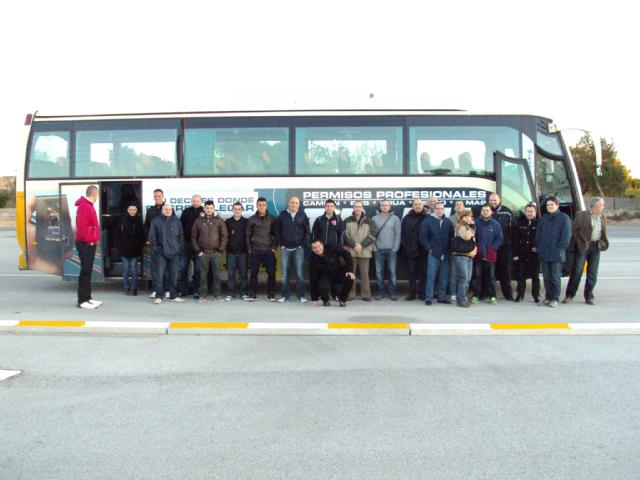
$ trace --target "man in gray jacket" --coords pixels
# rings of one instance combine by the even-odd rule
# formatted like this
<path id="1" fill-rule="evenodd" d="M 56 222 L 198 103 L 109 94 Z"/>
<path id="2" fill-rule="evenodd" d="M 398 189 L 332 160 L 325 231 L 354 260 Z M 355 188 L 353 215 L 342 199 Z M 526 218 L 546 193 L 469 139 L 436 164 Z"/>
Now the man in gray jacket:
<path id="1" fill-rule="evenodd" d="M 389 285 L 388 290 L 390 299 L 396 302 L 397 298 L 396 267 L 397 261 L 397 253 L 399 249 L 401 240 L 401 221 L 391 210 L 391 206 L 389 200 L 383 200 L 380 204 L 379 211 L 380 213 L 376 215 L 372 219 L 376 227 L 376 234 L 375 251 L 374 255 L 376 272 L 377 291 L 376 300 L 380 300 L 384 298 L 384 283 L 385 263 L 389 276 Z"/>

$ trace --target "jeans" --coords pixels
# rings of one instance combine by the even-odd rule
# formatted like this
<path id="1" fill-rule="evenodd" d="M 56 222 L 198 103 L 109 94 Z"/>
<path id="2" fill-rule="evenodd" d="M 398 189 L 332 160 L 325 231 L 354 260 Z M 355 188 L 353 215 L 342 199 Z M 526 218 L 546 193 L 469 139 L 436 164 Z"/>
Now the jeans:
<path id="1" fill-rule="evenodd" d="M 267 296 L 270 298 L 274 297 L 275 293 L 275 281 L 276 261 L 274 253 L 270 250 L 266 251 L 252 251 L 250 254 L 250 266 L 251 270 L 250 287 L 251 295 L 253 296 L 257 295 L 257 286 L 259 269 L 261 265 L 264 265 L 268 275 L 267 286 Z"/>
<path id="2" fill-rule="evenodd" d="M 96 245 L 90 245 L 84 242 L 76 241 L 75 244 L 80 260 L 80 271 L 78 279 L 78 305 L 91 300 L 91 278 L 93 270 L 93 266 L 96 250 Z"/>
<path id="3" fill-rule="evenodd" d="M 469 284 L 472 276 L 473 260 L 471 257 L 464 255 L 453 255 L 451 261 L 451 294 L 456 296 L 456 301 L 458 305 L 462 305 L 466 301 L 468 301 L 467 294 L 469 288 Z"/>
<path id="4" fill-rule="evenodd" d="M 587 277 L 584 292 L 585 301 L 594 298 L 593 291 L 595 287 L 598 273 L 600 252 L 596 243 L 592 242 L 588 250 L 585 254 L 581 254 L 577 251 L 575 252 L 573 268 L 572 269 L 566 291 L 566 296 L 574 298 L 577 293 L 583 273 L 585 261 L 587 262 Z"/>
<path id="5" fill-rule="evenodd" d="M 129 290 L 137 290 L 137 266 L 138 258 L 136 257 L 130 258 L 122 257 L 122 265 L 123 283 L 124 289 Z"/>
<path id="6" fill-rule="evenodd" d="M 156 292 L 156 298 L 164 298 L 166 290 L 166 283 L 168 283 L 171 300 L 177 297 L 177 282 L 178 268 L 180 261 L 180 256 L 166 257 L 158 254 L 154 254 L 155 260 L 154 289 Z M 165 273 L 167 273 L 168 278 L 168 282 L 165 281 Z"/>
<path id="7" fill-rule="evenodd" d="M 209 269 L 212 269 L 213 284 L 212 287 L 213 296 L 218 298 L 221 294 L 221 267 L 222 263 L 221 254 L 218 252 L 204 252 L 198 257 L 203 281 L 201 282 L 199 290 L 199 295 L 203 297 L 207 295 L 207 287 L 208 287 L 206 279 L 208 279 Z"/>
<path id="8" fill-rule="evenodd" d="M 395 295 L 397 290 L 396 273 L 397 253 L 389 249 L 382 250 L 377 250 L 374 254 L 376 272 L 377 292 L 378 295 L 384 295 L 385 264 L 386 264 L 389 277 L 389 285 L 388 289 L 389 295 Z"/>
<path id="9" fill-rule="evenodd" d="M 446 295 L 448 276 L 449 257 L 443 254 L 439 257 L 429 254 L 427 273 L 426 300 L 432 300 L 434 297 L 434 291 L 436 283 L 438 288 L 437 294 L 438 298 L 438 301 L 446 301 Z"/>
<path id="10" fill-rule="evenodd" d="M 298 247 L 292 251 L 286 248 L 281 248 L 282 274 L 282 297 L 289 300 L 289 271 L 290 261 L 293 259 L 296 275 L 296 295 L 298 299 L 304 298 L 304 274 L 303 270 L 304 264 L 304 250 L 302 247 Z"/>
<path id="11" fill-rule="evenodd" d="M 475 262 L 473 269 L 472 291 L 474 296 L 480 299 L 488 297 L 493 299 L 496 295 L 495 263 L 480 260 L 480 261 Z"/>
<path id="12" fill-rule="evenodd" d="M 409 286 L 409 296 L 417 296 L 421 298 L 425 295 L 426 289 L 427 261 L 427 257 L 424 253 L 412 258 L 407 258 Z"/>
<path id="13" fill-rule="evenodd" d="M 228 288 L 230 296 L 235 297 L 236 295 L 236 270 L 238 273 L 240 286 L 239 291 L 240 295 L 243 296 L 247 294 L 247 254 L 235 254 L 227 252 L 226 260 L 228 277 Z"/>
<path id="14" fill-rule="evenodd" d="M 192 246 L 191 242 L 184 242 L 184 253 L 181 257 L 180 274 L 180 292 L 184 295 L 191 293 L 199 293 L 200 281 L 201 277 L 200 264 L 198 256 Z M 193 261 L 193 277 L 191 285 L 189 281 L 189 264 Z"/>
<path id="15" fill-rule="evenodd" d="M 543 276 L 545 291 L 545 300 L 552 301 L 559 301 L 561 284 L 562 262 L 552 262 L 540 261 Z"/>

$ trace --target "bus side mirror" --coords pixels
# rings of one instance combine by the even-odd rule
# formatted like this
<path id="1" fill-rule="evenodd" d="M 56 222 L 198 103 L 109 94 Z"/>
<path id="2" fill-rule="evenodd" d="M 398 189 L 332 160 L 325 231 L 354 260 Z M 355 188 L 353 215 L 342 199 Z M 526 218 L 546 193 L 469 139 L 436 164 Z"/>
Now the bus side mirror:
<path id="1" fill-rule="evenodd" d="M 590 131 L 586 133 L 588 134 L 594 146 L 595 157 L 596 161 L 596 176 L 602 176 L 602 164 L 603 160 L 601 143 L 599 136 L 594 134 L 594 133 Z"/>

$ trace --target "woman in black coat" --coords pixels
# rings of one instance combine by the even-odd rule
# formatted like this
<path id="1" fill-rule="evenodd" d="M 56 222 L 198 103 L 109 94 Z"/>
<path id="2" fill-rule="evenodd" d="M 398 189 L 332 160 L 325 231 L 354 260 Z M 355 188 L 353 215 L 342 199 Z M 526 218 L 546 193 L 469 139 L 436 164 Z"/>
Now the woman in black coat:
<path id="1" fill-rule="evenodd" d="M 143 224 L 136 205 L 133 204 L 127 207 L 127 213 L 122 216 L 117 229 L 117 242 L 122 259 L 123 279 L 123 284 L 127 295 L 137 295 L 137 263 L 142 254 L 145 237 Z"/>

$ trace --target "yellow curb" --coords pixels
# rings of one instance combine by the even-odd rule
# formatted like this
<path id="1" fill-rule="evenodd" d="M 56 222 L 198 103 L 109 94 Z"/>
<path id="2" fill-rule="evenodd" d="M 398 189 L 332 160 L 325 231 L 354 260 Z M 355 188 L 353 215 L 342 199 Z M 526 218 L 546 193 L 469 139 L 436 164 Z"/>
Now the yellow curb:
<path id="1" fill-rule="evenodd" d="M 83 321 L 48 321 L 26 320 L 20 320 L 17 326 L 22 327 L 83 327 L 86 323 Z"/>
<path id="2" fill-rule="evenodd" d="M 548 324 L 498 324 L 492 323 L 490 325 L 492 329 L 497 330 L 525 329 L 570 329 L 569 325 L 568 323 Z"/>
<path id="3" fill-rule="evenodd" d="M 197 322 L 193 323 L 181 322 L 172 322 L 169 326 L 169 328 L 244 328 L 244 329 L 248 328 L 248 323 L 237 323 L 223 322 L 219 323 L 209 322 Z"/>
<path id="4" fill-rule="evenodd" d="M 409 324 L 402 323 L 400 324 L 386 324 L 364 323 L 329 323 L 327 328 L 334 329 L 409 329 Z"/>

